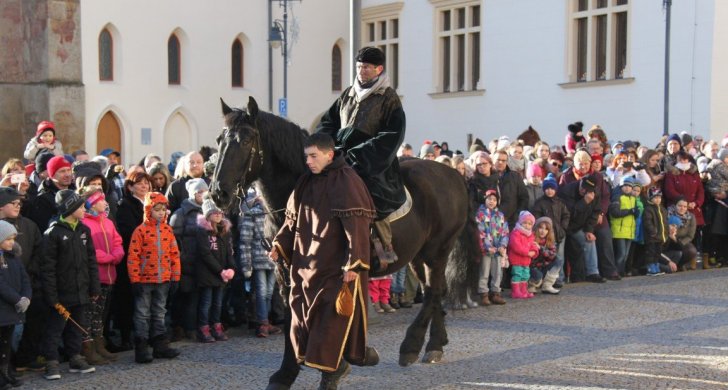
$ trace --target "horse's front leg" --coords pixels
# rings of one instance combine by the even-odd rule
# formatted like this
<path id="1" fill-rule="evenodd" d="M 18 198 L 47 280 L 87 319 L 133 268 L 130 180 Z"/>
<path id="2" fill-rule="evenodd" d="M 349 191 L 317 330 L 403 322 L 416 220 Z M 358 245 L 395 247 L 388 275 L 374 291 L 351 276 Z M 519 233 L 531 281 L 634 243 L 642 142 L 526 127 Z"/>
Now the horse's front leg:
<path id="1" fill-rule="evenodd" d="M 400 347 L 400 352 L 399 365 L 405 367 L 411 365 L 417 360 L 423 345 L 428 326 L 433 315 L 432 299 L 429 296 L 430 292 L 426 288 L 423 295 L 423 301 L 422 306 L 417 316 L 408 328 L 404 339 Z M 412 265 L 420 280 L 426 280 L 422 261 L 413 261 Z"/>
<path id="2" fill-rule="evenodd" d="M 423 363 L 436 363 L 442 360 L 443 352 L 443 346 L 448 343 L 447 333 L 444 320 L 445 312 L 443 309 L 444 277 L 444 269 L 440 272 L 433 272 L 429 274 L 428 283 L 425 290 L 429 290 L 432 303 L 432 321 L 430 327 L 430 337 L 426 347 L 426 352 L 422 360 Z"/>
<path id="3" fill-rule="evenodd" d="M 269 379 L 269 383 L 265 390 L 288 390 L 295 381 L 300 371 L 300 366 L 297 362 L 290 338 L 290 330 L 292 318 L 292 314 L 288 300 L 288 288 L 281 287 L 282 291 L 281 293 L 285 306 L 285 320 L 283 332 L 284 334 L 284 353 L 280 368 Z"/>

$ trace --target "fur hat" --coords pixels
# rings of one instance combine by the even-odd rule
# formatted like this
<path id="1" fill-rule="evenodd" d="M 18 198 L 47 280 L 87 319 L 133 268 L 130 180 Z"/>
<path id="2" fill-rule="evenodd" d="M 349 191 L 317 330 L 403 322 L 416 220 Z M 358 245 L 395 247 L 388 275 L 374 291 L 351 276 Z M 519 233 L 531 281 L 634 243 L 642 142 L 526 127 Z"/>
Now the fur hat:
<path id="1" fill-rule="evenodd" d="M 681 145 L 682 147 L 682 141 L 681 137 L 677 134 L 673 134 L 669 136 L 666 141 L 666 145 L 667 145 L 671 142 L 674 141 Z"/>
<path id="2" fill-rule="evenodd" d="M 648 191 L 648 199 L 651 200 L 655 197 L 659 196 L 662 197 L 662 191 L 657 187 L 650 187 Z"/>
<path id="3" fill-rule="evenodd" d="M 213 213 L 223 213 L 223 211 L 219 208 L 217 206 L 212 199 L 205 199 L 203 202 L 202 207 L 202 211 L 204 215 L 205 218 L 207 218 Z"/>
<path id="4" fill-rule="evenodd" d="M 62 156 L 55 156 L 48 161 L 47 166 L 48 175 L 50 178 L 54 177 L 58 170 L 62 168 L 70 168 L 73 166 Z"/>
<path id="5" fill-rule="evenodd" d="M 13 235 L 17 235 L 17 230 L 14 225 L 4 220 L 0 220 L 0 242 L 2 242 L 9 238 L 9 237 Z"/>
<path id="6" fill-rule="evenodd" d="M 42 121 L 37 125 L 36 138 L 37 139 L 46 131 L 52 131 L 55 137 L 55 126 L 53 122 L 49 121 Z"/>
<path id="7" fill-rule="evenodd" d="M 35 172 L 41 173 L 47 170 L 47 164 L 54 156 L 55 158 L 54 154 L 46 150 L 44 150 L 37 154 L 35 160 Z"/>
<path id="8" fill-rule="evenodd" d="M 579 121 L 576 122 L 568 125 L 568 131 L 575 135 L 578 133 L 583 131 L 583 123 Z"/>
<path id="9" fill-rule="evenodd" d="M 11 187 L 7 187 L 3 186 L 4 187 L 0 187 L 0 208 L 18 199 L 23 198 L 23 195 L 18 192 L 15 188 Z"/>
<path id="10" fill-rule="evenodd" d="M 194 178 L 189 180 L 185 183 L 185 187 L 188 193 L 189 199 L 194 201 L 196 194 L 201 191 L 208 191 L 209 189 L 208 185 L 203 178 Z"/>
<path id="11" fill-rule="evenodd" d="M 365 47 L 360 49 L 356 57 L 356 62 L 366 63 L 378 66 L 385 64 L 385 55 L 383 51 L 375 47 Z"/>
<path id="12" fill-rule="evenodd" d="M 545 192 L 546 189 L 551 189 L 558 190 L 558 184 L 555 177 L 552 173 L 549 173 L 543 181 L 542 184 L 542 188 Z"/>
<path id="13" fill-rule="evenodd" d="M 529 212 L 525 210 L 524 210 L 519 213 L 518 224 L 522 224 L 527 221 L 532 221 L 530 222 L 535 223 L 535 217 Z"/>
<path id="14" fill-rule="evenodd" d="M 534 226 L 538 226 L 541 223 L 546 223 L 549 227 L 549 229 L 552 229 L 553 225 L 552 219 L 546 216 L 544 216 L 535 220 Z"/>
<path id="15" fill-rule="evenodd" d="M 69 216 L 84 204 L 85 200 L 80 196 L 71 190 L 65 189 L 57 192 L 55 197 L 55 201 L 58 212 L 64 218 Z"/>

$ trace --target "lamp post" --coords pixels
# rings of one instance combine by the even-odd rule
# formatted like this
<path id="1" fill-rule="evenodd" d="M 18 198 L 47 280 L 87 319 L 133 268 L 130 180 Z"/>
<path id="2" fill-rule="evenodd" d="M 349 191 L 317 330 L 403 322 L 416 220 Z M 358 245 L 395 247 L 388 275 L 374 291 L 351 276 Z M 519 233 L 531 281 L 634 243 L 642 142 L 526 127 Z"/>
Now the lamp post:
<path id="1" fill-rule="evenodd" d="M 283 20 L 273 20 L 269 33 L 269 42 L 272 48 L 276 49 L 281 46 L 281 48 L 283 59 L 283 98 L 279 100 L 279 115 L 283 117 L 287 116 L 287 84 L 288 40 L 288 3 L 295 0 L 271 0 L 274 1 L 279 1 L 279 6 L 283 6 Z"/>
<path id="2" fill-rule="evenodd" d="M 663 5 L 666 11 L 665 47 L 664 84 L 664 114 L 663 135 L 669 135 L 669 95 L 670 73 L 670 36 L 671 14 L 671 10 L 672 0 L 663 0 Z"/>

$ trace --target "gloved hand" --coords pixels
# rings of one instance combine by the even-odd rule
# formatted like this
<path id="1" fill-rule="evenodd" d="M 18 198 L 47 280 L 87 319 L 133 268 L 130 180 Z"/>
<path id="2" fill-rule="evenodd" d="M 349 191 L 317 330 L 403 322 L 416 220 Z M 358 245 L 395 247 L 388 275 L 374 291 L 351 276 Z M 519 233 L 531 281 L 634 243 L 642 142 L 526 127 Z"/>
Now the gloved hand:
<path id="1" fill-rule="evenodd" d="M 30 299 L 26 297 L 21 297 L 21 298 L 15 305 L 16 312 L 20 313 L 24 313 L 26 312 L 28 308 L 30 303 Z"/>

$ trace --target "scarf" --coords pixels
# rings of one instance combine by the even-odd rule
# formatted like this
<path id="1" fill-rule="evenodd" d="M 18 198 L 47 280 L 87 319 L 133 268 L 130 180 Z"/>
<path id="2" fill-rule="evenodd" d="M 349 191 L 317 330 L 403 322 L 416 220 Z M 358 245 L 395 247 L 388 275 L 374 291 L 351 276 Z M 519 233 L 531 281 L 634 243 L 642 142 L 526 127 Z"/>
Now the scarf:
<path id="1" fill-rule="evenodd" d="M 515 229 L 521 231 L 524 235 L 529 236 L 533 235 L 532 234 L 532 230 L 527 229 L 520 224 L 521 223 L 516 223 Z"/>
<path id="2" fill-rule="evenodd" d="M 523 159 L 523 158 L 519 160 L 509 155 L 507 164 L 509 168 L 513 171 L 521 172 L 525 171 L 525 159 Z"/>
<path id="3" fill-rule="evenodd" d="M 358 78 L 354 83 L 353 87 L 356 93 L 358 101 L 362 101 L 370 95 L 375 92 L 381 89 L 385 89 L 390 86 L 390 82 L 388 77 L 386 73 L 382 72 L 378 78 L 374 82 L 372 86 L 367 88 L 371 83 L 367 83 L 366 86 L 362 86 L 359 81 Z"/>

